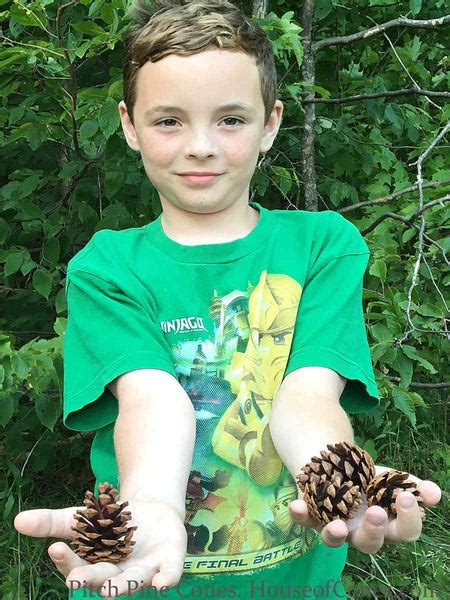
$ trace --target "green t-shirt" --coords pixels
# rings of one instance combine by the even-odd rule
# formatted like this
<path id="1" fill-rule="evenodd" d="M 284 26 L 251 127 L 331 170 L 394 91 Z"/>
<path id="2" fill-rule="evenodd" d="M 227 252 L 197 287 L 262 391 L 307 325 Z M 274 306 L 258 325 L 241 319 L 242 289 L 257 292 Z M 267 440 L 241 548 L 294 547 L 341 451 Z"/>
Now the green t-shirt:
<path id="1" fill-rule="evenodd" d="M 97 431 L 91 451 L 91 465 L 97 481 L 119 485 L 112 432 L 118 412 L 118 402 L 105 386 L 119 375 L 135 369 L 154 368 L 170 372 L 186 390 L 195 408 L 197 429 L 193 462 L 186 494 L 186 523 L 189 545 L 180 586 L 224 585 L 247 597 L 250 584 L 271 583 L 287 586 L 325 586 L 329 580 L 338 581 L 345 563 L 347 547 L 332 549 L 325 546 L 316 532 L 292 523 L 287 506 L 297 495 L 297 486 L 276 452 L 269 432 L 270 405 L 284 376 L 303 366 L 325 366 L 348 378 L 340 403 L 350 413 L 373 409 L 379 402 L 362 311 L 362 281 L 369 257 L 369 248 L 356 227 L 337 212 L 268 210 L 256 202 L 249 203 L 260 212 L 259 222 L 247 236 L 227 243 L 184 246 L 166 236 L 160 218 L 142 227 L 120 231 L 102 230 L 69 262 L 67 276 L 68 321 L 64 344 L 64 424 L 77 431 Z M 336 597 L 346 597 L 341 587 L 335 589 Z M 333 597 L 333 585 L 328 583 L 329 597 Z M 183 597 L 174 589 L 169 597 Z"/>

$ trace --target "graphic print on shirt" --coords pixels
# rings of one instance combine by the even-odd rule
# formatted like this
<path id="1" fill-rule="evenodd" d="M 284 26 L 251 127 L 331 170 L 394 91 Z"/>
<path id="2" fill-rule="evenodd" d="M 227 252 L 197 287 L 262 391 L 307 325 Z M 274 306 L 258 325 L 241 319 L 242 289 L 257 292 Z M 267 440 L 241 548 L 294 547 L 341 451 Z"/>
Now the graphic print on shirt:
<path id="1" fill-rule="evenodd" d="M 215 290 L 209 304 L 209 331 L 214 330 L 213 336 L 199 338 L 201 327 L 190 338 L 178 342 L 180 326 L 170 328 L 167 321 L 161 323 L 162 331 L 174 333 L 169 339 L 179 380 L 194 405 L 197 426 L 193 465 L 187 488 L 185 525 L 189 537 L 185 571 L 199 573 L 254 569 L 276 563 L 288 556 L 306 552 L 317 542 L 317 533 L 292 522 L 288 509 L 288 503 L 297 498 L 297 486 L 278 455 L 272 441 L 269 428 L 269 417 L 273 399 L 281 383 L 289 356 L 302 289 L 298 282 L 285 274 L 272 274 L 263 270 L 256 285 L 249 283 L 247 291 L 234 290 L 220 298 Z M 204 322 L 208 331 L 207 317 L 194 322 Z"/>

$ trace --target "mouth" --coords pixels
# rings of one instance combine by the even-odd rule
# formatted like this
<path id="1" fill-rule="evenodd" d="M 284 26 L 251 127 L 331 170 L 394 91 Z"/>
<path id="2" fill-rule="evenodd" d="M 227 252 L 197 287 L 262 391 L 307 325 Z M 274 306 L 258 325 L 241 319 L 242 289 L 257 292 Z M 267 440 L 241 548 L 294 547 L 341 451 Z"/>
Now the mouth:
<path id="1" fill-rule="evenodd" d="M 215 175 L 179 175 L 184 181 L 197 185 L 204 185 L 209 183 L 219 178 L 220 174 Z"/>

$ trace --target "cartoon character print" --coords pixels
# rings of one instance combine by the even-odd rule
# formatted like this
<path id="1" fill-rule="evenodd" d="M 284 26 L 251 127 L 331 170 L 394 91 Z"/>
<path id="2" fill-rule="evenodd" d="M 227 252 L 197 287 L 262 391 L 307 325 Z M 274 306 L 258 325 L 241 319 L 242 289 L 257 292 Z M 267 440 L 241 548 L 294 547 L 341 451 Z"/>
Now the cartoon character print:
<path id="1" fill-rule="evenodd" d="M 246 471 L 251 479 L 260 486 L 269 486 L 275 484 L 280 476 L 283 465 L 272 442 L 269 429 L 269 417 L 273 398 L 282 380 L 290 350 L 297 311 L 301 295 L 301 286 L 289 276 L 280 274 L 269 274 L 264 270 L 257 285 L 250 294 L 248 316 L 250 335 L 245 352 L 235 352 L 224 375 L 236 397 L 221 418 L 213 434 L 212 445 L 214 452 L 226 461 Z"/>
<path id="2" fill-rule="evenodd" d="M 195 411 L 197 427 L 193 461 L 196 470 L 191 471 L 187 490 L 185 526 L 188 534 L 188 555 L 238 555 L 244 552 L 263 551 L 300 538 L 305 550 L 315 543 L 306 529 L 293 523 L 288 510 L 288 503 L 297 497 L 296 485 L 277 453 L 270 436 L 269 419 L 272 403 L 282 379 L 289 356 L 302 289 L 299 283 L 289 276 L 262 271 L 256 286 L 249 283 L 247 293 L 237 289 L 221 297 L 215 291 L 209 306 L 209 316 L 214 325 L 214 337 L 205 339 L 187 339 L 173 347 L 175 362 L 180 383 L 191 398 Z"/>

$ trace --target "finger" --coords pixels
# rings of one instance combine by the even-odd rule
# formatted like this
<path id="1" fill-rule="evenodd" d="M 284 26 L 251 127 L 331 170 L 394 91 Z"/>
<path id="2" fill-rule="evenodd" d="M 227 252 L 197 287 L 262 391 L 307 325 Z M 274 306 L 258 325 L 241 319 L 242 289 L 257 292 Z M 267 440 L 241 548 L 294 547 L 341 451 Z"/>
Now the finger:
<path id="1" fill-rule="evenodd" d="M 349 532 L 346 523 L 341 519 L 336 519 L 329 523 L 322 529 L 321 534 L 322 539 L 327 546 L 334 547 L 338 547 L 342 545 L 345 541 Z"/>
<path id="2" fill-rule="evenodd" d="M 71 590 L 76 590 L 85 587 L 96 591 L 97 595 L 104 584 L 112 577 L 114 577 L 121 573 L 121 569 L 116 564 L 105 562 L 101 562 L 93 564 L 86 561 L 84 565 L 78 566 L 70 571 L 66 578 L 66 585 Z"/>
<path id="3" fill-rule="evenodd" d="M 366 510 L 362 518 L 361 525 L 350 533 L 349 538 L 349 542 L 358 549 L 363 552 L 368 554 L 372 554 L 378 551 L 384 543 L 385 529 L 388 519 L 386 511 L 382 508 L 378 506 L 372 506 Z"/>
<path id="4" fill-rule="evenodd" d="M 17 514 L 14 520 L 14 526 L 16 530 L 25 535 L 37 537 L 56 537 L 66 539 L 70 539 L 74 537 L 74 532 L 70 529 L 75 523 L 73 516 L 77 509 L 86 509 L 83 505 L 82 507 L 72 507 L 61 509 L 36 509 L 24 511 Z"/>
<path id="5" fill-rule="evenodd" d="M 414 496 L 411 492 L 401 492 L 396 499 L 396 505 L 397 517 L 389 522 L 386 532 L 387 541 L 391 543 L 399 543 L 413 541 L 417 540 L 420 536 L 422 529 L 422 519 L 418 503 Z"/>
<path id="6" fill-rule="evenodd" d="M 180 559 L 166 560 L 161 563 L 160 569 L 153 579 L 152 584 L 155 587 L 159 590 L 164 586 L 171 587 L 175 587 L 179 582 L 183 574 L 184 566 L 184 558 Z"/>
<path id="7" fill-rule="evenodd" d="M 423 504 L 427 507 L 432 506 L 438 504 L 441 498 L 441 488 L 437 484 L 432 481 L 426 480 L 422 480 L 418 485 L 418 490 L 423 500 Z"/>
<path id="8" fill-rule="evenodd" d="M 428 480 L 423 480 L 416 476 L 408 472 L 408 479 L 414 482 L 419 490 L 424 501 L 424 506 L 432 506 L 436 504 L 440 501 L 441 497 L 441 488 L 437 484 L 432 481 Z M 391 471 L 394 469 L 380 465 L 376 465 L 376 476 L 386 471 Z"/>
<path id="9" fill-rule="evenodd" d="M 48 547 L 48 553 L 59 572 L 63 574 L 65 578 L 72 569 L 88 564 L 85 560 L 80 557 L 66 544 L 62 542 L 57 542 Z"/>
<path id="10" fill-rule="evenodd" d="M 297 499 L 290 502 L 288 506 L 292 519 L 297 523 L 303 526 L 313 528 L 317 530 L 322 529 L 322 525 L 309 514 L 307 505 L 305 501 L 300 499 Z"/>

